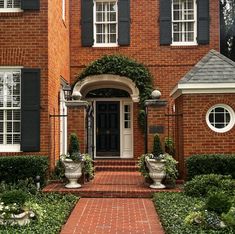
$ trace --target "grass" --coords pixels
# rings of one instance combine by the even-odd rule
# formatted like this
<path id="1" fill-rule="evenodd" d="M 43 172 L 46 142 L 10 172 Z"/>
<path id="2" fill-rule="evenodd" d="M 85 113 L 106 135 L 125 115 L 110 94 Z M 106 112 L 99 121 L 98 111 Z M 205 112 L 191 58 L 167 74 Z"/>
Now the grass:
<path id="1" fill-rule="evenodd" d="M 197 226 L 186 225 L 184 221 L 185 217 L 187 216 L 189 212 L 194 210 L 195 205 L 204 201 L 199 198 L 195 198 L 187 196 L 182 193 L 156 193 L 153 199 L 156 209 L 166 234 L 234 234 L 234 230 L 228 228 L 220 230 L 206 230 L 201 227 Z"/>
<path id="2" fill-rule="evenodd" d="M 62 226 L 66 221 L 70 213 L 78 199 L 78 198 L 73 195 L 69 195 L 53 194 L 42 194 L 40 193 L 36 195 L 31 195 L 30 201 L 39 204 L 44 211 L 43 217 L 39 220 L 34 220 L 28 225 L 23 227 L 15 226 L 0 226 L 0 233 L 9 234 L 58 234 L 60 231 Z"/>

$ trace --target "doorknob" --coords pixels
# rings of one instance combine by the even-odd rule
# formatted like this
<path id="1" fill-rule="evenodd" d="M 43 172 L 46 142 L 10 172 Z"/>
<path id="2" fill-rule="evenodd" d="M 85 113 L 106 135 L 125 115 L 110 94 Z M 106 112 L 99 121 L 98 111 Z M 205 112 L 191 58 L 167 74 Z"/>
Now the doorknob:
<path id="1" fill-rule="evenodd" d="M 106 134 L 110 134 L 110 131 L 108 130 L 107 129 Z"/>

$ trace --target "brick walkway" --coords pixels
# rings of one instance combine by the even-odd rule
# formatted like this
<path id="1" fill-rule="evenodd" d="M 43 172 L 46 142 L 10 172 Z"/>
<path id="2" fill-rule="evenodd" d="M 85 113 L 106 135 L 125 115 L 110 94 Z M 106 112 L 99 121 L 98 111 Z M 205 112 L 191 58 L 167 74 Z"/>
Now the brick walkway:
<path id="1" fill-rule="evenodd" d="M 103 234 L 107 233 L 118 234 L 133 234 L 137 233 L 146 234 L 164 234 L 164 233 L 158 218 L 153 204 L 151 200 L 147 199 L 123 198 L 81 198 L 77 204 L 70 217 L 68 221 L 61 231 L 61 234 Z"/>
<path id="2" fill-rule="evenodd" d="M 137 170 L 136 161 L 130 160 L 98 160 L 95 162 L 96 168 L 95 179 L 82 185 L 82 188 L 76 189 L 65 189 L 63 183 L 58 183 L 50 184 L 42 191 L 47 192 L 73 193 L 83 198 L 81 198 L 72 212 L 67 222 L 62 229 L 61 234 L 104 234 L 108 233 L 117 234 L 133 234 L 138 233 L 145 234 L 164 234 L 164 233 L 152 201 L 145 198 L 150 198 L 154 192 L 161 192 L 165 191 L 174 192 L 178 192 L 182 190 L 180 188 L 159 190 L 150 189 L 139 172 Z"/>

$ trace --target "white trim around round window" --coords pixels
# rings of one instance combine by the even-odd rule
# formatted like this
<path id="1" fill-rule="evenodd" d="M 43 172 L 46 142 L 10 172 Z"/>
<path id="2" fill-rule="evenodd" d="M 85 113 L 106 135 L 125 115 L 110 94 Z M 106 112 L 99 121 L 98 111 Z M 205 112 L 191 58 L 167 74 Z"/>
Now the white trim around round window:
<path id="1" fill-rule="evenodd" d="M 235 114 L 233 109 L 229 106 L 225 104 L 217 104 L 213 106 L 207 111 L 206 117 L 206 121 L 209 128 L 214 131 L 220 133 L 224 133 L 232 129 L 235 123 Z"/>

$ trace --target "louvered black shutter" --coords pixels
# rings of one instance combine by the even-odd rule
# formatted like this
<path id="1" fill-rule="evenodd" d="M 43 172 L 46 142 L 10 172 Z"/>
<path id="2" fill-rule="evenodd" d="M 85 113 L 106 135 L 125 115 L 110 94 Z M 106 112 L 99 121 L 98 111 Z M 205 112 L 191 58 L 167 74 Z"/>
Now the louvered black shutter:
<path id="1" fill-rule="evenodd" d="M 119 0 L 118 3 L 118 44 L 124 46 L 130 45 L 130 0 Z"/>
<path id="2" fill-rule="evenodd" d="M 197 0 L 197 40 L 198 44 L 208 44 L 209 42 L 209 31 L 210 26 L 209 17 L 209 0 Z"/>
<path id="3" fill-rule="evenodd" d="M 163 45 L 170 45 L 172 42 L 172 27 L 171 4 L 171 0 L 160 0 L 160 44 Z"/>
<path id="4" fill-rule="evenodd" d="M 40 0 L 21 0 L 21 9 L 26 10 L 40 10 Z"/>
<path id="5" fill-rule="evenodd" d="M 82 46 L 91 46 L 94 44 L 93 27 L 93 0 L 82 0 L 81 3 L 81 34 Z"/>
<path id="6" fill-rule="evenodd" d="M 21 151 L 40 151 L 40 69 L 22 69 L 21 82 Z"/>

